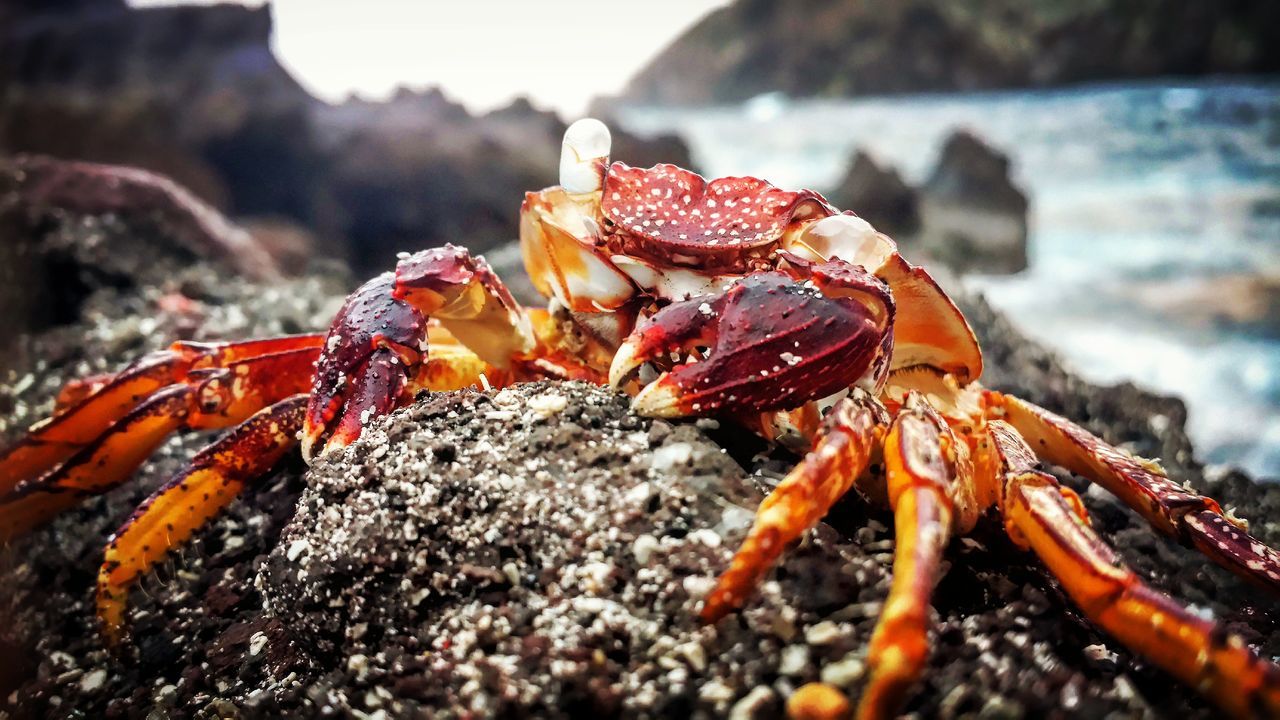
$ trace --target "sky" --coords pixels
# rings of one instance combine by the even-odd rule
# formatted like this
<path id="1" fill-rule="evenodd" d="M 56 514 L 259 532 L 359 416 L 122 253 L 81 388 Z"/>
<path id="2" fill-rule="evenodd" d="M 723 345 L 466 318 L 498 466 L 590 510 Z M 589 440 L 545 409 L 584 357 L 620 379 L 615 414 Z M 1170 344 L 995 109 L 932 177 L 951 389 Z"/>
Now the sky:
<path id="1" fill-rule="evenodd" d="M 640 2 L 600 0 L 274 0 L 274 49 L 280 60 L 309 91 L 324 99 L 338 103 L 353 93 L 369 99 L 385 99 L 399 86 L 419 88 L 436 85 L 475 112 L 502 106 L 519 94 L 529 95 L 537 106 L 554 109 L 569 120 L 582 114 L 592 96 L 620 92 L 628 79 L 659 51 L 710 10 L 726 4 L 728 0 L 647 0 Z M 134 7 L 175 4 L 174 0 L 129 0 Z"/>

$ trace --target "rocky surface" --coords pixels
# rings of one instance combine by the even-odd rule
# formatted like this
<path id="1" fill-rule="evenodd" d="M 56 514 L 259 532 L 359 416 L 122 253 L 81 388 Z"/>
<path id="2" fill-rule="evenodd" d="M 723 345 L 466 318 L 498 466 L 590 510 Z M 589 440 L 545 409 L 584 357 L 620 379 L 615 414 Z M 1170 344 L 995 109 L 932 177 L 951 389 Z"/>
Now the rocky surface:
<path id="1" fill-rule="evenodd" d="M 853 210 L 893 238 L 908 257 L 923 264 L 941 263 L 956 271 L 1002 274 L 1019 272 L 1027 268 L 1028 198 L 1011 178 L 1009 157 L 967 130 L 954 131 L 946 140 L 932 174 L 920 187 L 911 187 L 892 167 L 882 167 L 863 149 L 856 150 L 847 172 L 828 196 L 837 207 Z"/>
<path id="2" fill-rule="evenodd" d="M 623 102 L 654 104 L 697 104 L 741 101 L 765 92 L 782 92 L 793 97 L 848 97 L 872 94 L 1049 86 L 1111 79 L 1237 73 L 1269 73 L 1280 69 L 1280 8 L 1264 0 L 1228 3 L 1203 0 L 1175 3 L 1133 3 L 1104 0 L 1071 3 L 1000 0 L 960 3 L 939 0 L 913 0 L 888 4 L 816 0 L 776 3 L 765 0 L 740 0 L 711 13 L 674 42 L 631 81 L 621 98 Z"/>
<path id="3" fill-rule="evenodd" d="M 133 507 L 210 437 L 200 432 L 173 438 L 133 480 L 0 551 L 0 650 L 4 650 L 0 711 L 13 717 L 274 716 L 518 715 L 771 717 L 798 684 L 821 678 L 856 693 L 864 678 L 866 645 L 888 585 L 893 544 L 888 514 L 851 498 L 790 554 L 745 611 L 710 628 L 698 625 L 691 612 L 741 536 L 755 503 L 791 461 L 710 422 L 676 424 L 633 417 L 624 398 L 584 385 L 539 383 L 497 393 L 463 392 L 427 397 L 373 426 L 355 446 L 321 460 L 307 475 L 295 458 L 256 484 L 132 594 L 131 640 L 114 655 L 101 646 L 92 621 L 92 585 L 107 535 Z M 991 521 L 948 550 L 947 573 L 935 596 L 936 621 L 929 671 L 907 709 L 924 717 L 1216 717 L 1212 708 L 1084 622 L 1056 584 Z M 260 287 L 198 259 L 169 278 L 96 286 L 63 322 L 21 338 L 16 367 L 0 383 L 6 439 L 48 412 L 53 395 L 66 377 L 101 371 L 179 337 L 243 337 L 322 328 L 352 281 L 327 272 Z M 1241 474 L 1205 474 L 1185 437 L 1183 404 L 1129 387 L 1097 388 L 1068 375 L 1049 353 L 1027 342 L 981 300 L 963 294 L 961 300 L 987 348 L 987 381 L 1067 414 L 1133 451 L 1161 459 L 1168 469 L 1250 519 L 1258 537 L 1280 544 L 1280 485 L 1256 485 Z M 1280 610 L 1270 601 L 1184 548 L 1168 544 L 1108 495 L 1063 477 L 1082 493 L 1098 527 L 1152 584 L 1212 613 L 1271 657 L 1280 654 Z M 155 249 L 173 244 L 165 225 L 125 225 L 114 235 L 105 217 L 80 216 L 55 230 L 78 239 L 146 237 Z"/>
<path id="4" fill-rule="evenodd" d="M 335 106 L 312 98 L 272 55 L 270 6 L 251 8 L 232 4 L 131 9 L 118 0 L 86 0 L 53 4 L 21 2 L 0 7 L 0 154 L 23 152 L 141 167 L 173 178 L 203 200 L 236 217 L 264 217 L 310 228 L 308 253 L 338 256 L 366 275 L 389 268 L 397 251 L 464 239 L 473 248 L 483 250 L 515 236 L 518 206 L 525 191 L 555 184 L 563 122 L 552 113 L 535 110 L 524 100 L 478 118 L 437 91 L 404 91 L 388 102 L 351 101 Z M 685 145 L 675 137 L 639 138 L 615 128 L 615 158 L 640 166 L 661 160 L 691 165 Z"/>

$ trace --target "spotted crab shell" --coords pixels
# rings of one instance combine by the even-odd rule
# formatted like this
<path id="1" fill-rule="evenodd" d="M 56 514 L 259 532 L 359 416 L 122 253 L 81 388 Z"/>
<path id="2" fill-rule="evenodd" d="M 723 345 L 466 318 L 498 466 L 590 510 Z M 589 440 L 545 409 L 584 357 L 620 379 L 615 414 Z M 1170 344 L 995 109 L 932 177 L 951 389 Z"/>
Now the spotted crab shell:
<path id="1" fill-rule="evenodd" d="M 785 191 L 755 177 L 725 177 L 707 181 L 700 174 L 666 163 L 643 170 L 616 161 L 608 169 L 602 190 L 600 211 L 613 252 L 665 265 L 693 266 L 723 272 L 746 272 L 752 259 L 767 256 L 787 231 L 803 221 L 832 215 L 837 212 L 819 193 L 809 190 Z"/>

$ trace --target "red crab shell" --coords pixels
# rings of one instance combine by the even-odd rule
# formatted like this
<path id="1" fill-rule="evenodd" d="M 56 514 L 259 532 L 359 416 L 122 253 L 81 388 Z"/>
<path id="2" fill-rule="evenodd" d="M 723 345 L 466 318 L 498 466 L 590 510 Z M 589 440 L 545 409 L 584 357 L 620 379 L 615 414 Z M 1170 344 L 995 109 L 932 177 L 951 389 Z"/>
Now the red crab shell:
<path id="1" fill-rule="evenodd" d="M 707 181 L 701 175 L 671 164 L 660 164 L 648 169 L 634 168 L 617 161 L 610 166 L 603 186 L 600 209 L 612 252 L 655 262 L 708 269 L 712 267 L 726 273 L 749 271 L 751 259 L 765 257 L 789 229 L 801 221 L 829 216 L 837 212 L 821 195 L 811 190 L 785 191 L 755 177 L 725 177 Z"/>

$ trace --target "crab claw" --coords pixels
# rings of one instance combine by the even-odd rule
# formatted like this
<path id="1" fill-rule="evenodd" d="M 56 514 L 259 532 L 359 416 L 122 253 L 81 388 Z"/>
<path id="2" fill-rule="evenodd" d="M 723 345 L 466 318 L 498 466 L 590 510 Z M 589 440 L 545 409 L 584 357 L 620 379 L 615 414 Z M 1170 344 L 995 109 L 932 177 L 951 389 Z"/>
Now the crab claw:
<path id="1" fill-rule="evenodd" d="M 429 319 L 434 318 L 469 350 L 490 366 L 503 370 L 535 348 L 536 342 L 529 319 L 485 261 L 472 256 L 463 248 L 449 245 L 403 257 L 396 270 L 373 279 L 350 295 L 334 321 L 317 364 L 312 396 L 307 409 L 302 438 L 302 453 L 309 462 L 320 444 L 327 450 L 351 444 L 370 420 L 396 409 L 424 384 L 422 374 L 426 367 Z"/>
<path id="2" fill-rule="evenodd" d="M 839 260 L 797 269 L 798 278 L 778 271 L 748 276 L 723 292 L 671 304 L 655 313 L 629 336 L 617 352 L 609 374 L 614 388 L 626 384 L 645 362 L 670 367 L 636 395 L 632 407 L 640 414 L 659 417 L 674 417 L 694 414 L 758 412 L 796 407 L 854 385 L 878 386 L 883 382 L 892 345 L 893 301 L 885 284 L 859 268 Z"/>
<path id="3" fill-rule="evenodd" d="M 425 353 L 427 318 L 410 304 L 393 296 L 394 276 L 389 272 L 371 280 L 350 295 L 333 322 L 316 367 L 312 394 L 306 410 L 301 440 L 302 457 L 309 463 L 321 448 L 325 450 L 346 446 L 358 437 L 364 424 L 374 417 L 390 412 L 399 400 L 413 371 Z"/>

